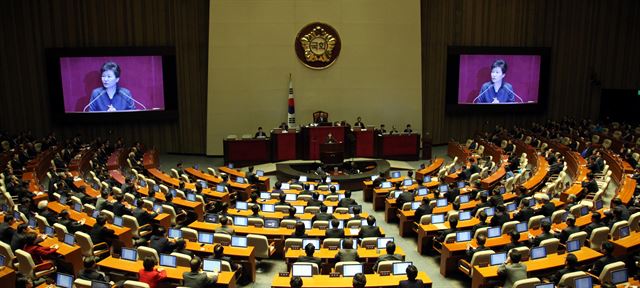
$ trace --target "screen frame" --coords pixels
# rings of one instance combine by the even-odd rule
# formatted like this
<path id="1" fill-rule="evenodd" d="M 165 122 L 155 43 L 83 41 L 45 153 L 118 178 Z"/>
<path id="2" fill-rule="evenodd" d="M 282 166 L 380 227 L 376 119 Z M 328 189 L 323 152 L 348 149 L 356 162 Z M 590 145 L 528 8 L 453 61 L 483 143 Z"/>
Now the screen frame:
<path id="1" fill-rule="evenodd" d="M 80 123 L 84 124 L 117 123 L 136 121 L 155 122 L 162 120 L 173 121 L 178 120 L 178 103 L 176 63 L 175 47 L 157 47 L 98 47 L 76 48 L 45 48 L 45 54 L 48 83 L 48 89 L 50 93 L 50 106 L 53 122 L 61 124 Z M 152 110 L 114 113 L 65 113 L 64 100 L 60 62 L 60 58 L 69 57 L 103 57 L 106 56 L 161 56 L 164 94 L 164 111 L 156 111 Z"/>
<path id="2" fill-rule="evenodd" d="M 549 90 L 551 48 L 545 47 L 515 47 L 449 46 L 447 50 L 447 66 L 446 79 L 445 110 L 447 114 L 456 114 L 458 115 L 472 113 L 540 113 L 545 112 L 547 108 Z M 458 104 L 458 89 L 460 73 L 460 55 L 491 55 L 493 54 L 500 55 L 508 55 L 541 56 L 540 69 L 540 73 L 538 91 L 538 102 L 530 104 L 484 105 L 472 104 Z"/>

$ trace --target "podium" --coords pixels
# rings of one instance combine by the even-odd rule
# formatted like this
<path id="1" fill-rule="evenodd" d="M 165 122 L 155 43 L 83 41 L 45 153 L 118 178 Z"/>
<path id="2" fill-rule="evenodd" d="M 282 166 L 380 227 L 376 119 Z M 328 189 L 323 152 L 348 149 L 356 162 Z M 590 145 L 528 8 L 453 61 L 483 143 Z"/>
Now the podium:
<path id="1" fill-rule="evenodd" d="M 342 164 L 344 159 L 344 143 L 341 142 L 337 143 L 320 143 L 320 161 L 324 164 Z"/>

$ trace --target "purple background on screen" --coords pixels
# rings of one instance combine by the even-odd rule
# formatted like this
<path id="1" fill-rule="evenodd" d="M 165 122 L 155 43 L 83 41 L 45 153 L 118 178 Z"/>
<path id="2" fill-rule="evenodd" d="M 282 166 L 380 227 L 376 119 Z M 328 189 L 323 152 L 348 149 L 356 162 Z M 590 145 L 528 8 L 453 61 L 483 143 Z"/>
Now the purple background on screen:
<path id="1" fill-rule="evenodd" d="M 61 75 L 65 112 L 82 112 L 84 107 L 89 103 L 91 93 L 94 89 L 102 86 L 100 69 L 105 62 L 112 61 L 120 66 L 121 73 L 118 85 L 129 90 L 135 100 L 145 105 L 148 110 L 155 108 L 164 109 L 164 97 L 162 56 L 109 56 L 107 57 L 66 57 L 60 58 Z M 140 105 L 136 103 L 136 109 L 142 109 Z"/>
<path id="2" fill-rule="evenodd" d="M 507 63 L 507 70 L 506 77 L 502 80 L 511 84 L 515 93 L 522 98 L 525 103 L 532 101 L 537 104 L 538 100 L 541 56 L 537 55 L 460 55 L 460 71 L 458 87 L 458 104 L 472 104 L 474 99 L 479 95 L 481 87 L 484 83 L 491 81 L 491 66 L 495 60 L 502 59 Z"/>

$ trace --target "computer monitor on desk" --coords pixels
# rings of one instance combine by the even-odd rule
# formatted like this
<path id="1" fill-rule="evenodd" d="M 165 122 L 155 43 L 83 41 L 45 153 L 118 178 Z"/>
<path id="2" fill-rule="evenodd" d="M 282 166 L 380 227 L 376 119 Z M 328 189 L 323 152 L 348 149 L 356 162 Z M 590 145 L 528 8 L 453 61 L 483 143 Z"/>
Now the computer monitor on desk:
<path id="1" fill-rule="evenodd" d="M 491 255 L 490 258 L 490 265 L 493 266 L 500 265 L 502 264 L 506 261 L 507 257 L 507 253 L 505 252 L 503 253 L 496 253 Z"/>
<path id="2" fill-rule="evenodd" d="M 612 284 L 616 285 L 628 282 L 628 272 L 626 268 L 624 268 L 622 269 L 616 270 L 612 272 L 611 280 Z"/>
<path id="3" fill-rule="evenodd" d="M 409 261 L 407 262 L 397 262 L 392 264 L 392 274 L 395 275 L 406 275 L 406 268 L 414 263 Z"/>
<path id="4" fill-rule="evenodd" d="M 531 249 L 531 260 L 537 260 L 535 259 L 545 258 L 547 254 L 546 249 L 546 247 L 542 246 L 538 247 L 536 247 Z"/>
<path id="5" fill-rule="evenodd" d="M 313 275 L 313 269 L 311 264 L 300 264 L 294 263 L 292 266 L 292 276 L 307 277 L 312 277 Z"/>
<path id="6" fill-rule="evenodd" d="M 346 277 L 352 277 L 356 275 L 358 273 L 363 273 L 363 264 L 346 264 L 344 265 L 343 266 L 343 276 Z"/>
<path id="7" fill-rule="evenodd" d="M 470 241 L 472 237 L 471 232 L 472 231 L 458 231 L 460 232 L 456 232 L 456 242 L 465 242 Z"/>
<path id="8" fill-rule="evenodd" d="M 574 288 L 592 288 L 593 286 L 593 284 L 591 276 L 582 276 L 584 277 L 579 277 L 574 279 Z"/>

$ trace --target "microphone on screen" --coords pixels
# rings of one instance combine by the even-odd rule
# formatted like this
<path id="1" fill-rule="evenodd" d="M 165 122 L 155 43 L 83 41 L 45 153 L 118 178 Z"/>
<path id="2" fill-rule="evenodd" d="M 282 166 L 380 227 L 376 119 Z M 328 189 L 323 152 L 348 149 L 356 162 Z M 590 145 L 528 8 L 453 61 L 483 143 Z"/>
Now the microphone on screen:
<path id="1" fill-rule="evenodd" d="M 123 93 L 125 96 L 126 97 L 130 99 L 135 103 L 141 105 L 143 109 L 141 110 L 147 110 L 146 106 L 140 102 L 136 100 L 127 93 Z"/>
<path id="2" fill-rule="evenodd" d="M 511 93 L 521 101 L 518 102 L 523 103 L 524 103 L 523 99 L 519 96 L 512 90 L 506 86 L 504 88 Z"/>
<path id="3" fill-rule="evenodd" d="M 471 102 L 475 104 L 478 99 L 491 88 L 491 85 L 490 85 L 475 98 L 473 98 L 475 99 Z"/>
<path id="4" fill-rule="evenodd" d="M 98 96 L 89 102 L 89 104 L 88 104 L 84 107 L 83 112 L 87 112 L 87 108 L 89 108 L 91 104 L 92 104 L 96 101 L 102 96 L 105 94 L 106 90 L 102 92 L 98 95 Z"/>

